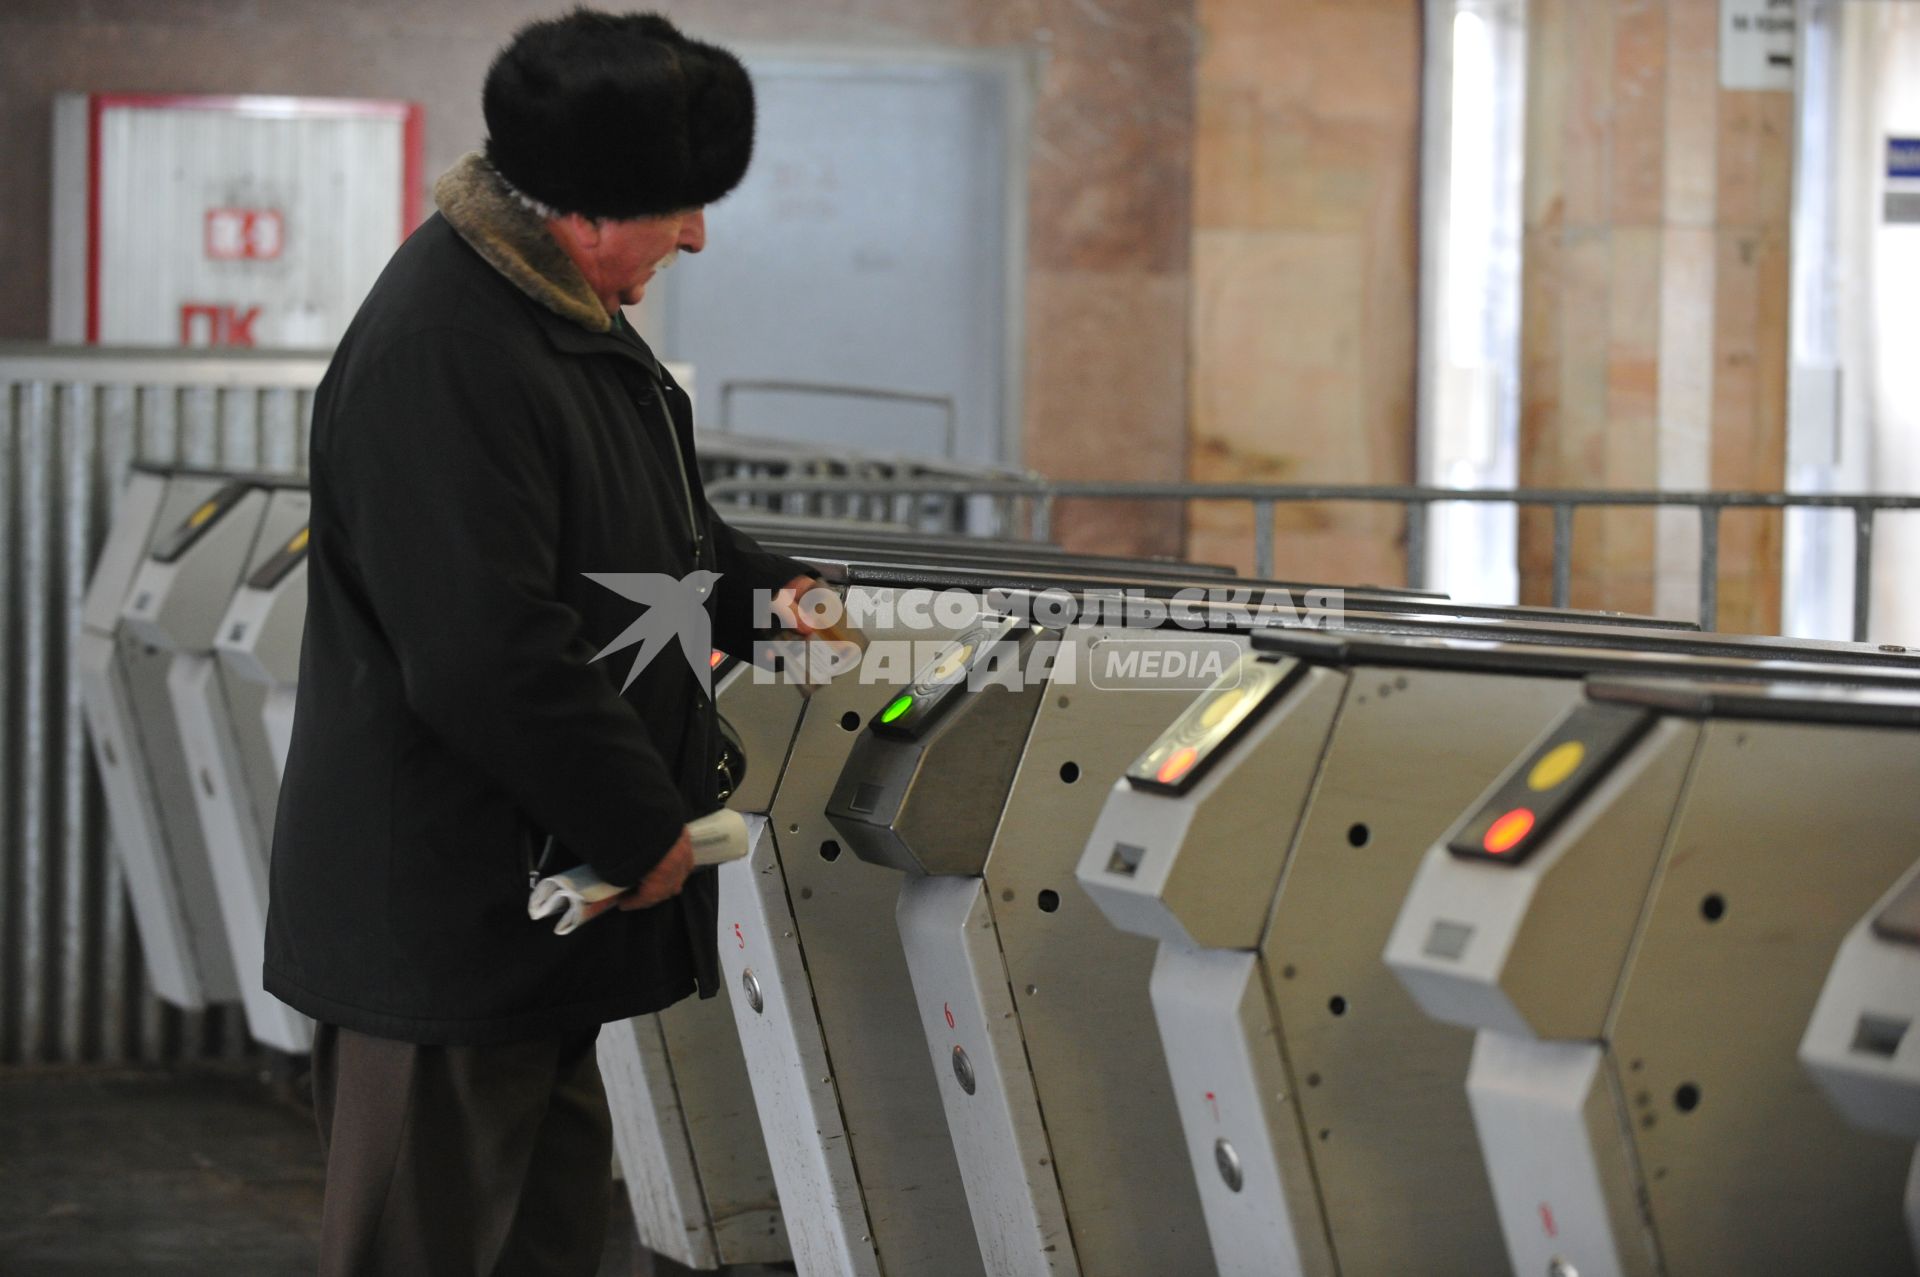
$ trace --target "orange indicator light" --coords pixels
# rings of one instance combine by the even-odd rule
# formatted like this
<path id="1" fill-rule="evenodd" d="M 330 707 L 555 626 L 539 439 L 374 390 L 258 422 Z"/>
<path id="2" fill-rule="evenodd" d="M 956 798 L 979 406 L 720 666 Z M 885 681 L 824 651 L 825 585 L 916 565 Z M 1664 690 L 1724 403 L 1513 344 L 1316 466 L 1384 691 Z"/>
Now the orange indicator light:
<path id="1" fill-rule="evenodd" d="M 1186 746 L 1174 752 L 1162 765 L 1156 774 L 1157 780 L 1162 783 L 1172 783 L 1186 774 L 1193 766 L 1197 758 L 1197 749 L 1192 746 Z"/>
<path id="2" fill-rule="evenodd" d="M 725 653 L 719 650 L 713 650 L 710 655 L 710 669 L 716 669 L 725 659 Z"/>
<path id="3" fill-rule="evenodd" d="M 1483 847 L 1490 854 L 1501 855 L 1510 851 L 1529 834 L 1535 824 L 1535 813 L 1523 807 L 1513 809 L 1500 817 L 1491 825 L 1483 839 Z"/>

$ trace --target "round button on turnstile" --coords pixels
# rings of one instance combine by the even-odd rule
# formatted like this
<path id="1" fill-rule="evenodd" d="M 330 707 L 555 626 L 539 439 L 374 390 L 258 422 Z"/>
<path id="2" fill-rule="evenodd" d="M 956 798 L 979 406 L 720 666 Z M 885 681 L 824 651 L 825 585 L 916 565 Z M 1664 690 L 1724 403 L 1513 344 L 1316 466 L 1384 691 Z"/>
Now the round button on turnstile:
<path id="1" fill-rule="evenodd" d="M 760 984 L 751 969 L 743 971 L 742 984 L 745 995 L 750 1006 L 755 1013 L 763 1013 L 764 999 Z"/>
<path id="2" fill-rule="evenodd" d="M 961 1046 L 956 1045 L 953 1049 L 952 1062 L 955 1075 L 961 1087 L 966 1094 L 971 1095 L 975 1093 L 977 1084 L 975 1073 L 969 1057 Z"/>
<path id="3" fill-rule="evenodd" d="M 1216 1141 L 1215 1150 L 1216 1165 L 1226 1186 L 1233 1192 L 1237 1193 L 1242 1190 L 1244 1180 L 1240 1159 L 1229 1141 L 1223 1137 Z"/>

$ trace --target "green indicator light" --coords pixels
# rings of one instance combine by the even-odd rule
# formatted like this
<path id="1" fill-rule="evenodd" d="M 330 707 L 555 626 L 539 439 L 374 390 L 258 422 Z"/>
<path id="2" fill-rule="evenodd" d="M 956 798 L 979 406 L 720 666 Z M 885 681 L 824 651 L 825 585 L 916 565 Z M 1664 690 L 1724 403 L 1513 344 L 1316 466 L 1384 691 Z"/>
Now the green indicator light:
<path id="1" fill-rule="evenodd" d="M 909 694 L 903 694 L 890 703 L 882 713 L 879 720 L 883 724 L 891 724 L 904 715 L 913 706 L 913 696 Z"/>

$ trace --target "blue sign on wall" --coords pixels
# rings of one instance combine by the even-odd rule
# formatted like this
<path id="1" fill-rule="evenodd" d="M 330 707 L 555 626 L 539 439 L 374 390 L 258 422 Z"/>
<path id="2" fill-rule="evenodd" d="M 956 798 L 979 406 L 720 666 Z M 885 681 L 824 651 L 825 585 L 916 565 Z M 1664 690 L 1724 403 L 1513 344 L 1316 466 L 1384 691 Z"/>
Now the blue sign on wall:
<path id="1" fill-rule="evenodd" d="M 1920 179 L 1920 137 L 1907 137 L 1889 136 L 1887 147 L 1887 176 L 1892 179 Z"/>

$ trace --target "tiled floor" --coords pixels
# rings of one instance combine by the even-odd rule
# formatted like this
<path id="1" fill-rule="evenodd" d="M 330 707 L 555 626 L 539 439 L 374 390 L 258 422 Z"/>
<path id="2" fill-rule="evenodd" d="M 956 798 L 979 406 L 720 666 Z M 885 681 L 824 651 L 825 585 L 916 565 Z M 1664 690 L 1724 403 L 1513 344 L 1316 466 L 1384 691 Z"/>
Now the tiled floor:
<path id="1" fill-rule="evenodd" d="M 278 1096 L 259 1076 L 245 1071 L 199 1068 L 180 1071 L 0 1070 L 0 1273 L 10 1277 L 201 1277 L 215 1271 L 262 1277 L 307 1277 L 313 1270 L 323 1180 L 311 1112 Z M 688 1270 L 659 1261 L 636 1247 L 623 1193 L 615 1192 L 615 1213 L 600 1273 L 605 1277 L 668 1277 Z"/>

